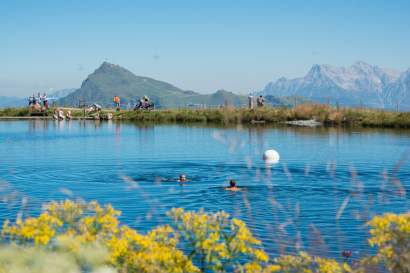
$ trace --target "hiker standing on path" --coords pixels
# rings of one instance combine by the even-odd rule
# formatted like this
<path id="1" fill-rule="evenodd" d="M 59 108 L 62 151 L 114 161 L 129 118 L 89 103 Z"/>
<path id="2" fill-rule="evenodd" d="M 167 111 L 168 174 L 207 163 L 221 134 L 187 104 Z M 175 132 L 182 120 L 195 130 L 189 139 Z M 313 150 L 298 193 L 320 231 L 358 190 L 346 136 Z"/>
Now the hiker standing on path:
<path id="1" fill-rule="evenodd" d="M 114 96 L 114 103 L 117 111 L 120 111 L 120 97 L 118 96 Z"/>

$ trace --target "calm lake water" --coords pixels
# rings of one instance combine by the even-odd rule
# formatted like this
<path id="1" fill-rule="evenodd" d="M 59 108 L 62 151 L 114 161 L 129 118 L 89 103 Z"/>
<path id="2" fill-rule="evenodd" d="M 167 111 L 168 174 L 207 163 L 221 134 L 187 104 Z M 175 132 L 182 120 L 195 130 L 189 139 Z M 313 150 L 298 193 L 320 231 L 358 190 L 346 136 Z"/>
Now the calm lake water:
<path id="1" fill-rule="evenodd" d="M 373 251 L 366 244 L 367 232 L 366 221 L 374 215 L 390 211 L 398 213 L 410 210 L 410 164 L 407 157 L 410 146 L 410 131 L 378 130 L 360 130 L 293 128 L 241 127 L 225 128 L 193 126 L 163 125 L 152 126 L 120 123 L 96 123 L 92 121 L 53 122 L 55 121 L 0 121 L 0 222 L 7 218 L 14 219 L 22 207 L 22 200 L 27 200 L 27 208 L 23 211 L 24 215 L 35 215 L 39 213 L 41 203 L 68 198 L 95 199 L 102 203 L 112 203 L 115 208 L 123 212 L 121 220 L 141 231 L 145 231 L 158 224 L 170 222 L 165 214 L 171 207 L 182 207 L 188 210 L 204 209 L 212 212 L 223 210 L 245 221 L 257 237 L 264 241 L 264 249 L 274 256 L 280 251 L 291 253 L 303 248 L 313 253 L 340 258 L 341 250 L 351 250 L 356 258 Z M 281 157 L 279 164 L 268 166 L 261 160 L 263 151 L 270 148 L 276 149 Z M 230 192 L 223 189 L 230 177 L 236 179 L 243 190 L 239 192 Z M 175 181 L 180 173 L 186 173 L 190 181 L 182 187 Z M 136 181 L 137 186 L 129 181 Z"/>

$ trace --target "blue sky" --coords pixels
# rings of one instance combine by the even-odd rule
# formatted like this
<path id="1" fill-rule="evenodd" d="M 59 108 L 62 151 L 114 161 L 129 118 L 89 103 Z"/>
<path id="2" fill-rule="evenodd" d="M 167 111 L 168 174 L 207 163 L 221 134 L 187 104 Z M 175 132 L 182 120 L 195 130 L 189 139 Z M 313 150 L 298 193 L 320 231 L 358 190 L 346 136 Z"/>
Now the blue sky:
<path id="1" fill-rule="evenodd" d="M 260 89 L 269 81 L 282 76 L 295 77 L 304 75 L 313 64 L 349 65 L 357 60 L 362 60 L 372 64 L 402 70 L 410 68 L 410 1 L 381 1 L 375 0 L 347 1 L 267 1 L 215 0 L 201 1 L 197 0 L 151 1 L 33 0 L 1 0 L 0 5 L 0 95 L 24 96 L 35 91 L 76 87 L 105 60 L 123 66 L 138 75 L 147 76 L 172 83 L 181 88 L 208 93 L 220 88 L 242 93 Z"/>

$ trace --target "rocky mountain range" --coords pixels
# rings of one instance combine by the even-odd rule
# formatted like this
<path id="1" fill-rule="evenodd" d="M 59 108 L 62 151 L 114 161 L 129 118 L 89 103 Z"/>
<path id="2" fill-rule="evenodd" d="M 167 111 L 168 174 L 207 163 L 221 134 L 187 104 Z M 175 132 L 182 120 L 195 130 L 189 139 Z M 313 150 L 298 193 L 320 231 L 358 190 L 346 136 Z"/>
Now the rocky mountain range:
<path id="1" fill-rule="evenodd" d="M 328 65 L 313 65 L 309 72 L 303 77 L 292 79 L 280 78 L 276 81 L 269 82 L 258 94 L 280 97 L 288 97 L 292 96 L 303 97 L 309 100 L 324 103 L 338 104 L 344 106 L 361 106 L 390 109 L 396 109 L 405 110 L 410 109 L 410 69 L 401 73 L 396 71 L 375 66 L 359 61 L 348 67 L 339 67 Z"/>
<path id="2" fill-rule="evenodd" d="M 264 95 L 267 103 L 277 106 L 282 105 L 289 106 L 296 102 L 313 101 L 323 103 L 338 104 L 342 106 L 360 106 L 389 109 L 398 109 L 402 111 L 410 110 L 410 69 L 404 72 L 400 72 L 371 65 L 364 62 L 357 62 L 348 67 L 339 67 L 328 65 L 314 65 L 304 77 L 289 79 L 283 77 L 268 83 L 263 90 L 259 91 L 255 95 Z M 105 62 L 85 79 L 79 89 L 67 89 L 55 91 L 47 96 L 59 106 L 78 106 L 80 102 L 87 104 L 96 103 L 111 107 L 114 95 L 120 96 L 123 105 L 133 105 L 140 97 L 147 95 L 154 101 L 157 107 L 168 108 L 183 107 L 200 105 L 217 106 L 227 103 L 236 106 L 242 106 L 247 104 L 247 97 L 223 90 L 219 90 L 212 94 L 200 94 L 196 92 L 181 89 L 171 84 L 147 77 L 139 76 L 120 66 Z M 0 108 L 9 107 L 19 107 L 27 105 L 27 98 L 0 97 Z"/>

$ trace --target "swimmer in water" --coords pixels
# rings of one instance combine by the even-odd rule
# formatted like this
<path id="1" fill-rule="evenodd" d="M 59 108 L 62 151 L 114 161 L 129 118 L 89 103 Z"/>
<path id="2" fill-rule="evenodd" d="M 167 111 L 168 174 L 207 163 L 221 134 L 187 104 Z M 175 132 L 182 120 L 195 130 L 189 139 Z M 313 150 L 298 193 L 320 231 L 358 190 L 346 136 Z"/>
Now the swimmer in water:
<path id="1" fill-rule="evenodd" d="M 229 186 L 225 188 L 225 190 L 236 191 L 240 191 L 240 188 L 237 187 L 236 182 L 235 180 L 231 179 L 229 182 Z"/>
<path id="2" fill-rule="evenodd" d="M 187 179 L 185 174 L 181 174 L 179 177 L 178 181 L 181 183 L 183 183 L 187 182 Z"/>

